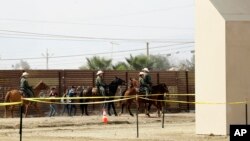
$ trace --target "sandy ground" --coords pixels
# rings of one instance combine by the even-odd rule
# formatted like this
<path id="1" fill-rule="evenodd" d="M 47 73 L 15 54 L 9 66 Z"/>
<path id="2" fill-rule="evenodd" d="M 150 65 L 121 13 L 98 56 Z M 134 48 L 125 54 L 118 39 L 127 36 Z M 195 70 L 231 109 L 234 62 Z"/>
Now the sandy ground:
<path id="1" fill-rule="evenodd" d="M 139 115 L 139 138 L 137 138 L 136 121 L 136 117 L 132 117 L 126 114 L 117 117 L 113 116 L 108 116 L 109 123 L 107 124 L 102 123 L 102 115 L 88 116 L 60 117 L 25 118 L 23 121 L 23 141 L 105 141 L 166 141 L 228 141 L 229 137 L 225 136 L 203 135 L 195 135 L 195 113 L 179 113 L 177 114 L 166 114 L 165 117 L 164 128 L 162 128 L 161 118 L 155 117 L 157 115 L 152 115 L 153 117 L 149 118 L 142 114 Z M 7 118 L 9 119 L 0 118 L 0 141 L 19 141 L 19 118 Z"/>

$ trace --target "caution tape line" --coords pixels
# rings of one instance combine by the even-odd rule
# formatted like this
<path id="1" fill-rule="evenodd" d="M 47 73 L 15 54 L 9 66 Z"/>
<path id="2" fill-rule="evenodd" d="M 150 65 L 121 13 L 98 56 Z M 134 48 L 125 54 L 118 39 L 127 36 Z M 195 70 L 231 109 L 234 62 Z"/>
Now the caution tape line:
<path id="1" fill-rule="evenodd" d="M 192 104 L 215 104 L 213 105 L 218 104 L 226 104 L 230 105 L 237 104 L 244 104 L 248 103 L 248 101 L 236 102 L 227 102 L 229 103 L 221 102 L 191 102 L 183 101 L 169 100 L 158 100 L 146 98 L 140 97 L 138 98 L 151 101 L 165 102 L 176 103 Z"/>
<path id="2" fill-rule="evenodd" d="M 95 96 L 79 97 L 47 97 L 31 98 L 22 98 L 25 100 L 53 100 L 68 99 L 100 99 L 107 98 L 105 99 L 110 98 L 130 98 L 136 96 L 134 95 L 132 96 Z M 170 96 L 193 96 L 196 94 L 151 94 L 147 97 L 159 96 L 161 95 Z M 136 95 L 140 97 L 142 96 L 146 96 L 144 95 Z"/>
<path id="3" fill-rule="evenodd" d="M 17 105 L 22 104 L 22 102 L 7 102 L 5 103 L 0 103 L 0 106 L 4 106 Z"/>
<path id="4" fill-rule="evenodd" d="M 136 97 L 132 97 L 130 98 L 126 98 L 113 100 L 103 101 L 90 102 L 76 103 L 65 103 L 67 102 L 64 103 L 60 102 L 56 102 L 46 101 L 34 99 L 25 99 L 25 100 L 41 103 L 54 104 L 58 104 L 62 105 L 71 104 L 81 105 L 92 104 L 101 104 L 113 102 L 125 101 L 126 100 L 133 99 Z"/>

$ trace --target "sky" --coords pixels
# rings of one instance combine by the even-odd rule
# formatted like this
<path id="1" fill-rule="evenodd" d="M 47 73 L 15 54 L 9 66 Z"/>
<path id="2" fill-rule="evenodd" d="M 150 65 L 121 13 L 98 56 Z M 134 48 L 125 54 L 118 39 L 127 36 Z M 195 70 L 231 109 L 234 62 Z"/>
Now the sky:
<path id="1" fill-rule="evenodd" d="M 32 69 L 46 69 L 46 52 L 48 51 L 49 60 L 48 65 L 48 69 L 77 69 L 81 66 L 86 64 L 86 57 L 91 57 L 95 55 L 112 59 L 114 64 L 120 61 L 124 61 L 126 57 L 142 54 L 146 54 L 146 44 L 149 43 L 149 54 L 169 56 L 170 62 L 176 63 L 180 60 L 190 59 L 193 54 L 194 46 L 194 0 L 22 0 L 0 0 L 0 70 L 13 69 L 13 66 L 21 60 L 27 61 Z"/>

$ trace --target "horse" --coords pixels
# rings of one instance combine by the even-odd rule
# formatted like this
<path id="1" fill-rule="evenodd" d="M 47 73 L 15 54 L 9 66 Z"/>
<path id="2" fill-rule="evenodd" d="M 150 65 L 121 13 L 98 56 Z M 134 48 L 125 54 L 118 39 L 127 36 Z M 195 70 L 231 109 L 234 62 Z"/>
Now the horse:
<path id="1" fill-rule="evenodd" d="M 117 90 L 119 85 L 125 85 L 126 82 L 120 78 L 119 78 L 115 76 L 115 79 L 108 85 L 107 86 L 105 90 L 106 94 L 106 96 L 115 96 Z M 100 96 L 98 92 L 96 87 L 88 87 L 84 89 L 83 89 L 79 96 L 82 97 L 91 97 Z M 112 115 L 110 111 L 112 107 L 115 116 L 117 116 L 117 112 L 116 111 L 114 102 L 108 102 L 107 107 L 108 105 L 108 115 Z M 88 115 L 87 106 L 89 105 L 85 104 L 81 104 L 82 116 L 84 112 L 87 116 Z M 114 97 L 110 97 L 112 98 L 101 99 L 97 99 L 100 101 L 101 100 L 110 101 L 114 100 Z M 80 101 L 81 103 L 88 102 L 91 100 L 89 99 L 81 99 Z M 95 98 L 94 102 L 96 100 Z"/>
<path id="2" fill-rule="evenodd" d="M 140 103 L 144 103 L 145 104 L 145 108 L 146 114 L 149 118 L 150 116 L 150 111 L 151 105 L 154 105 L 157 109 L 158 117 L 160 117 L 160 112 L 162 109 L 162 101 L 156 101 L 159 100 L 164 100 L 164 93 L 169 93 L 167 85 L 164 83 L 160 83 L 160 84 L 153 86 L 152 87 L 152 91 L 150 95 L 148 96 L 150 99 L 143 98 L 138 98 L 136 104 L 139 110 L 140 104 Z M 135 96 L 138 94 L 142 94 L 140 93 L 139 92 L 139 84 L 138 80 L 130 78 L 130 87 L 126 89 L 123 93 L 123 95 L 126 97 Z M 134 116 L 131 111 L 130 109 L 131 105 L 134 101 L 136 99 L 130 99 L 123 101 L 121 104 L 121 111 L 120 116 L 123 112 L 123 109 L 126 104 L 127 108 L 127 109 L 130 115 L 133 116 Z M 147 102 L 148 104 L 149 103 L 147 108 L 146 106 Z"/>
<path id="3" fill-rule="evenodd" d="M 87 88 L 81 87 L 79 86 L 77 89 L 78 94 L 79 92 L 79 97 L 91 97 L 92 95 L 92 87 L 85 87 Z M 89 115 L 88 113 L 88 109 L 87 111 L 88 105 L 86 104 L 81 104 L 80 106 L 82 117 L 84 114 L 88 116 Z M 80 99 L 79 102 L 81 103 L 85 103 L 90 101 L 90 99 Z"/>
<path id="4" fill-rule="evenodd" d="M 25 108 L 24 111 L 25 117 L 27 117 L 29 106 L 33 106 L 40 115 L 42 115 L 40 109 L 38 107 L 36 102 L 32 102 L 27 100 L 22 100 L 23 96 L 22 97 L 22 92 L 20 90 L 16 89 L 12 90 L 11 90 L 6 93 L 5 98 L 5 102 L 23 102 L 23 106 L 20 108 Z M 49 86 L 47 85 L 42 81 L 41 81 L 34 87 L 33 92 L 34 90 L 34 96 L 37 97 L 39 96 L 40 91 L 45 89 L 49 89 Z M 9 107 L 10 108 L 11 116 L 13 119 L 13 114 L 15 106 L 16 105 L 13 105 L 9 106 L 5 106 L 5 117 L 7 117 L 7 113 Z"/>

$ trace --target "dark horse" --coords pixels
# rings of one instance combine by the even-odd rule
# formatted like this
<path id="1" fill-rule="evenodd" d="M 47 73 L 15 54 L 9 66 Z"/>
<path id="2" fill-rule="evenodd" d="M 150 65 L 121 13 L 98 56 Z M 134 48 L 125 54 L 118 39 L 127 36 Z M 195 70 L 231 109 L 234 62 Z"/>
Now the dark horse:
<path id="1" fill-rule="evenodd" d="M 146 110 L 146 115 L 150 116 L 149 112 L 152 105 L 153 105 L 157 108 L 158 116 L 159 118 L 160 116 L 160 112 L 162 109 L 162 107 L 163 101 L 160 100 L 164 100 L 164 94 L 169 92 L 168 89 L 167 85 L 164 83 L 160 83 L 160 84 L 153 86 L 152 85 L 152 90 L 151 94 L 147 97 L 149 98 L 148 100 L 143 97 L 142 98 L 138 98 L 138 102 L 136 102 L 138 108 L 140 107 L 140 103 L 144 103 L 146 106 L 146 103 L 149 103 L 145 110 Z M 139 82 L 135 79 L 130 79 L 130 87 L 124 91 L 123 95 L 126 97 L 134 96 L 138 94 L 139 95 L 141 95 L 142 94 L 138 92 L 139 86 Z M 124 101 L 120 104 L 122 104 L 121 109 L 121 114 L 123 113 L 123 109 L 126 104 L 127 108 L 127 109 L 130 115 L 133 116 L 133 115 L 130 109 L 131 105 L 134 101 L 136 99 L 129 99 Z M 158 100 L 160 101 L 157 101 Z"/>
<path id="2" fill-rule="evenodd" d="M 107 84 L 106 91 L 106 96 L 115 96 L 118 86 L 126 84 L 125 83 L 125 81 L 117 77 L 115 77 L 115 78 L 108 86 Z M 79 96 L 82 97 L 89 97 L 100 96 L 100 94 L 98 94 L 97 89 L 92 87 L 87 87 L 81 91 Z M 117 112 L 116 111 L 114 102 L 108 102 L 107 107 L 108 105 L 108 114 L 111 115 L 111 111 L 110 113 L 111 108 L 112 108 L 115 115 L 116 116 L 117 116 Z M 91 101 L 96 100 L 100 101 L 101 100 L 109 101 L 114 100 L 114 97 L 110 97 L 112 98 L 102 99 L 92 99 L 94 100 L 86 99 L 81 99 L 80 102 L 83 103 Z M 87 106 L 89 105 L 85 104 L 82 104 L 80 107 L 82 111 L 82 116 L 85 112 L 86 115 L 88 115 Z"/>
<path id="3" fill-rule="evenodd" d="M 25 117 L 27 117 L 29 107 L 32 106 L 36 109 L 37 113 L 38 111 L 41 116 L 41 114 L 40 109 L 38 107 L 36 102 L 26 101 L 28 100 L 22 100 L 22 97 L 23 99 L 22 92 L 19 90 L 15 89 L 15 90 L 8 91 L 5 97 L 5 102 L 20 102 L 22 101 L 23 103 L 23 108 L 25 108 L 24 113 L 25 113 Z M 35 93 L 34 97 L 39 97 L 39 93 L 41 90 L 45 90 L 49 89 L 49 86 L 47 85 L 42 81 L 41 81 L 34 87 L 33 91 L 34 89 L 34 95 Z M 5 117 L 7 117 L 7 113 L 8 109 L 10 109 L 11 115 L 13 118 L 13 113 L 15 106 L 16 105 L 12 105 L 10 106 L 6 106 L 5 109 Z"/>

